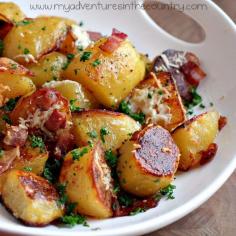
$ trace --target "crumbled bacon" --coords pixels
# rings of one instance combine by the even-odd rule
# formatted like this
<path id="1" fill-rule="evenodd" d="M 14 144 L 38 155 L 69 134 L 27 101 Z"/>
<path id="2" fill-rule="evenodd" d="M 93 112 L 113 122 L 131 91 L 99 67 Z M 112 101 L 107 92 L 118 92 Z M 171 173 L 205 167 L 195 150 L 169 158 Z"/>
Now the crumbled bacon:
<path id="1" fill-rule="evenodd" d="M 61 112 L 57 110 L 53 110 L 52 114 L 51 115 L 47 121 L 46 120 L 45 126 L 48 130 L 53 132 L 57 131 L 57 130 L 62 128 L 62 129 L 66 127 L 66 114 Z"/>
<path id="2" fill-rule="evenodd" d="M 36 106 L 41 109 L 46 110 L 48 110 L 53 104 L 57 102 L 58 98 L 58 92 L 52 89 L 43 88 L 43 89 L 38 90 L 34 95 L 39 95 L 34 97 Z"/>
<path id="3" fill-rule="evenodd" d="M 20 127 L 22 126 L 7 126 L 6 130 L 6 134 L 3 140 L 4 144 L 17 147 L 18 146 L 23 146 L 25 143 L 27 139 L 28 135 L 28 130 L 25 128 Z"/>
<path id="4" fill-rule="evenodd" d="M 221 131 L 227 123 L 227 117 L 221 116 L 220 117 L 218 123 L 218 127 L 219 131 Z"/>
<path id="5" fill-rule="evenodd" d="M 101 46 L 100 44 L 100 49 L 101 49 L 105 52 L 109 53 L 113 53 L 127 37 L 127 35 L 115 29 L 113 29 L 112 35 L 109 37 L 107 39 Z"/>
<path id="6" fill-rule="evenodd" d="M 98 32 L 88 31 L 87 32 L 89 35 L 91 41 L 96 41 L 100 39 L 101 37 L 102 39 L 102 34 Z"/>

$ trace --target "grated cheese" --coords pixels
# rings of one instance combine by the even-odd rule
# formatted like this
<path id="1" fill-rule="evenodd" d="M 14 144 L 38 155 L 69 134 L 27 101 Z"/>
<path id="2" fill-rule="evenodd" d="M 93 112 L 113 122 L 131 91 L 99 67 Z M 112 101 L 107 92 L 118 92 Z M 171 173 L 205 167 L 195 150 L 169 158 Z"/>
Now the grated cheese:
<path id="1" fill-rule="evenodd" d="M 75 45 L 78 46 L 83 46 L 81 47 L 86 48 L 91 42 L 90 38 L 88 34 L 84 29 L 77 25 L 73 24 L 71 27 L 71 31 L 73 36 L 74 37 L 76 38 Z"/>

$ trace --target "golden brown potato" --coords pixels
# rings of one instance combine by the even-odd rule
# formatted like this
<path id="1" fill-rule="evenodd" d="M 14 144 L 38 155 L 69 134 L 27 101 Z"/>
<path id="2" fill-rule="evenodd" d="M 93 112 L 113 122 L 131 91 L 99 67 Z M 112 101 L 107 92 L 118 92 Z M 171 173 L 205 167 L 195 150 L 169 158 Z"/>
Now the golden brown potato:
<path id="1" fill-rule="evenodd" d="M 138 123 L 128 116 L 123 114 L 104 110 L 90 110 L 88 111 L 83 111 L 73 115 L 73 121 L 74 127 L 73 129 L 77 145 L 82 146 L 87 145 L 90 141 L 94 141 L 99 140 L 101 141 L 105 150 L 111 149 L 114 151 L 120 147 L 124 141 L 129 139 L 134 132 L 140 129 Z"/>
<path id="2" fill-rule="evenodd" d="M 128 192 L 140 197 L 151 196 L 161 189 L 169 185 L 173 179 L 178 166 L 179 158 L 179 150 L 168 131 L 159 126 L 152 126 L 150 125 L 142 130 L 135 133 L 130 140 L 125 143 L 119 150 L 120 154 L 118 161 L 117 171 L 122 188 Z"/>
<path id="3" fill-rule="evenodd" d="M 121 100 L 125 98 L 136 85 L 144 78 L 145 68 L 144 62 L 140 56 L 128 40 L 123 41 L 119 47 L 112 53 L 107 53 L 100 49 L 100 46 L 108 39 L 104 38 L 94 43 L 95 44 L 88 47 L 80 54 L 76 56 L 65 71 L 64 73 L 64 77 L 71 80 L 77 81 L 90 90 L 99 102 L 108 107 L 113 108 L 117 106 Z"/>
<path id="4" fill-rule="evenodd" d="M 32 78 L 32 80 L 37 87 L 41 86 L 45 83 L 54 80 L 60 80 L 63 68 L 67 62 L 67 58 L 63 54 L 56 52 L 52 52 L 40 58 L 37 64 L 29 64 L 31 65 L 27 66 L 28 68 L 34 75 Z"/>
<path id="5" fill-rule="evenodd" d="M 13 170 L 8 173 L 2 189 L 2 198 L 5 205 L 13 214 L 17 218 L 21 219 L 25 223 L 31 225 L 37 226 L 41 226 L 46 225 L 63 215 L 63 209 L 59 206 L 57 202 L 59 198 L 57 193 L 54 187 L 50 185 L 48 181 L 30 172 L 26 172 L 18 170 Z"/>
<path id="6" fill-rule="evenodd" d="M 52 81 L 43 85 L 43 87 L 51 88 L 55 89 L 61 93 L 62 95 L 63 96 L 73 103 L 75 107 L 84 108 L 98 108 L 99 105 L 96 100 L 92 95 L 91 93 L 86 90 L 82 85 L 77 82 L 69 80 L 64 80 L 62 81 Z"/>
<path id="7" fill-rule="evenodd" d="M 21 10 L 15 3 L 7 2 L 5 3 L 0 3 L 0 29 L 1 27 L 0 34 L 0 39 L 3 39 L 12 28 L 15 23 L 19 21 L 22 21 L 25 17 L 24 13 Z"/>
<path id="8" fill-rule="evenodd" d="M 30 78 L 31 74 L 28 69 L 27 69 L 10 59 L 6 58 L 0 58 L 0 106 L 1 106 L 7 102 L 9 98 L 14 98 L 18 96 L 23 96 L 34 91 L 35 90 L 35 86 Z"/>
<path id="9" fill-rule="evenodd" d="M 193 118 L 188 121 L 181 127 L 174 131 L 173 136 L 172 134 L 174 140 L 178 146 L 181 154 L 179 166 L 179 170 L 186 170 L 197 165 L 206 158 L 211 158 L 205 152 L 213 148 L 212 144 L 217 135 L 219 126 L 218 124 L 220 117 L 219 113 L 215 111 L 211 111 L 200 115 Z M 211 150 L 211 155 L 215 155 L 217 147 L 215 145 L 215 151 Z"/>
<path id="10" fill-rule="evenodd" d="M 99 142 L 91 148 L 89 147 L 84 147 L 79 149 L 75 149 L 66 155 L 61 171 L 60 176 L 60 184 L 66 184 L 66 193 L 69 199 L 69 201 L 78 203 L 76 207 L 75 211 L 82 214 L 98 218 L 107 218 L 112 216 L 112 181 L 109 168 L 106 163 L 104 157 L 104 153 Z"/>
<path id="11" fill-rule="evenodd" d="M 22 64 L 26 64 L 32 62 L 36 62 L 42 56 L 50 52 L 57 47 L 61 40 L 63 40 L 67 33 L 67 26 L 65 22 L 59 19 L 51 17 L 40 17 L 42 18 L 31 19 L 28 24 L 23 24 L 16 26 L 14 26 L 4 39 L 4 45 L 3 56 L 16 60 Z"/>
<path id="12" fill-rule="evenodd" d="M 2 20 L 6 19 L 11 22 L 17 22 L 23 20 L 25 17 L 24 13 L 23 13 L 19 7 L 19 6 L 14 3 L 10 2 L 6 2 L 6 3 L 1 2 L 0 5 L 0 20 Z"/>
<path id="13" fill-rule="evenodd" d="M 145 116 L 145 122 L 148 123 L 157 124 L 162 126 L 168 130 L 171 131 L 180 125 L 185 122 L 186 118 L 185 113 L 186 113 L 177 89 L 175 82 L 169 73 L 161 72 L 156 75 L 154 73 L 150 73 L 147 79 L 143 81 L 132 91 L 130 95 L 125 101 L 127 101 L 133 113 L 138 113 L 142 112 Z"/>

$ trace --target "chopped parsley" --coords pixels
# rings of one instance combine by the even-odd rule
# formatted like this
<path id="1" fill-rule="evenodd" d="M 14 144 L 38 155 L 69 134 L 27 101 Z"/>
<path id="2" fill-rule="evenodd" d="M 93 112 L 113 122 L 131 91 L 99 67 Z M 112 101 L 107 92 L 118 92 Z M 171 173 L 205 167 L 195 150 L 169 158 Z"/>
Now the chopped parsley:
<path id="1" fill-rule="evenodd" d="M 89 137 L 91 137 L 93 139 L 97 138 L 98 136 L 96 131 L 94 130 L 92 131 L 91 131 L 87 133 Z"/>
<path id="2" fill-rule="evenodd" d="M 85 24 L 84 23 L 82 20 L 79 24 L 80 28 L 81 27 Z"/>
<path id="3" fill-rule="evenodd" d="M 164 196 L 168 198 L 166 199 L 174 199 L 175 197 L 173 196 L 174 190 L 175 188 L 176 190 L 176 186 L 171 184 L 168 185 L 168 186 L 160 190 L 160 192 L 156 195 L 156 199 L 159 200 Z"/>
<path id="4" fill-rule="evenodd" d="M 210 105 L 211 107 L 214 106 L 213 102 L 210 102 Z"/>
<path id="5" fill-rule="evenodd" d="M 34 135 L 33 135 L 29 137 L 31 143 L 31 147 L 36 148 L 40 148 L 40 151 L 41 153 L 46 151 L 45 145 L 43 139 L 40 137 L 38 137 Z"/>
<path id="6" fill-rule="evenodd" d="M 21 21 L 15 23 L 16 26 L 19 26 L 28 25 L 32 23 L 32 20 L 29 20 L 25 19 Z"/>
<path id="7" fill-rule="evenodd" d="M 96 67 L 101 64 L 101 61 L 98 59 L 96 59 L 92 64 L 93 67 Z"/>
<path id="8" fill-rule="evenodd" d="M 205 107 L 205 105 L 201 103 L 199 106 L 200 108 L 204 109 Z"/>
<path id="9" fill-rule="evenodd" d="M 4 152 L 2 148 L 0 148 L 0 158 L 3 156 Z"/>
<path id="10" fill-rule="evenodd" d="M 60 197 L 58 201 L 57 201 L 59 205 L 60 206 L 64 206 L 65 204 L 68 200 L 68 196 L 66 194 L 66 184 L 57 184 L 57 190 Z"/>
<path id="11" fill-rule="evenodd" d="M 67 58 L 68 60 L 72 60 L 75 56 L 74 54 L 70 53 L 68 55 L 67 53 Z"/>
<path id="12" fill-rule="evenodd" d="M 128 214 L 131 216 L 133 216 L 146 211 L 144 210 L 146 209 L 139 207 L 135 209 Z"/>
<path id="13" fill-rule="evenodd" d="M 125 193 L 119 196 L 118 197 L 119 203 L 123 206 L 127 207 L 132 205 L 133 203 L 133 199 L 127 194 Z"/>
<path id="14" fill-rule="evenodd" d="M 112 168 L 116 167 L 118 159 L 116 155 L 111 151 L 113 150 L 107 150 L 105 153 L 105 159 L 108 165 Z"/>
<path id="15" fill-rule="evenodd" d="M 46 26 L 45 26 L 40 29 L 43 31 L 47 30 L 46 29 Z"/>
<path id="16" fill-rule="evenodd" d="M 23 170 L 27 172 L 31 172 L 32 171 L 32 167 L 24 167 Z"/>
<path id="17" fill-rule="evenodd" d="M 24 51 L 23 52 L 25 55 L 30 53 L 29 49 L 28 48 L 24 48 Z"/>
<path id="18" fill-rule="evenodd" d="M 80 107 L 75 105 L 75 103 L 79 100 L 75 99 L 71 99 L 70 102 L 70 108 L 71 112 L 78 112 L 82 110 Z"/>
<path id="19" fill-rule="evenodd" d="M 84 147 L 84 148 L 80 150 L 78 149 L 72 150 L 71 152 L 73 160 L 78 160 L 85 154 L 89 152 L 87 151 L 89 151 L 87 147 Z"/>
<path id="20" fill-rule="evenodd" d="M 72 227 L 78 224 L 82 224 L 83 226 L 87 226 L 87 227 L 89 226 L 87 222 L 86 223 L 86 218 L 83 216 L 79 214 L 77 214 L 71 213 L 70 215 L 66 215 L 61 218 L 62 223 L 63 223 L 69 227 Z"/>
<path id="21" fill-rule="evenodd" d="M 150 99 L 152 99 L 152 94 L 150 93 L 149 92 L 147 98 Z"/>
<path id="22" fill-rule="evenodd" d="M 87 60 L 89 60 L 92 54 L 92 52 L 88 52 L 87 51 L 83 52 L 83 53 L 80 58 L 80 61 L 85 62 Z"/>
<path id="23" fill-rule="evenodd" d="M 44 179 L 45 177 L 49 182 L 54 183 L 57 181 L 60 171 L 61 165 L 61 161 L 58 160 L 54 158 L 49 158 L 44 169 L 43 175 Z"/>
<path id="24" fill-rule="evenodd" d="M 6 111 L 12 111 L 15 107 L 19 99 L 19 97 L 15 97 L 17 98 L 10 98 L 6 104 L 2 107 L 0 108 Z"/>
<path id="25" fill-rule="evenodd" d="M 77 51 L 80 52 L 84 50 L 83 46 L 79 45 L 78 47 L 77 45 Z"/>
<path id="26" fill-rule="evenodd" d="M 3 40 L 0 39 L 0 57 L 2 54 L 4 49 L 4 45 Z"/>
<path id="27" fill-rule="evenodd" d="M 68 67 L 70 63 L 69 59 L 68 61 L 63 64 L 62 69 L 62 70 L 66 70 Z"/>
<path id="28" fill-rule="evenodd" d="M 6 114 L 5 113 L 2 117 L 2 120 L 11 125 L 12 123 L 12 122 L 8 115 Z"/>
<path id="29" fill-rule="evenodd" d="M 103 143 L 105 143 L 105 138 L 104 137 L 109 134 L 109 132 L 106 127 L 102 127 L 100 130 L 100 136 Z"/>
<path id="30" fill-rule="evenodd" d="M 137 121 L 141 124 L 144 124 L 145 120 L 145 116 L 142 112 L 138 113 L 133 113 L 130 108 L 130 104 L 128 102 L 124 101 L 122 101 L 119 106 L 119 111 L 128 115 L 132 118 Z"/>

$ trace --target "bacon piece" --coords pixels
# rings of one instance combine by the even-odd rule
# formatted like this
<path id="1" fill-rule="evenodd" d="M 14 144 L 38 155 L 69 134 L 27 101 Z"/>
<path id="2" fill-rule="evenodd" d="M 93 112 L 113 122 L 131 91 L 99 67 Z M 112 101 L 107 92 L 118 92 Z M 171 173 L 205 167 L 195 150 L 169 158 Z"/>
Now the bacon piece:
<path id="1" fill-rule="evenodd" d="M 101 33 L 98 32 L 88 31 L 87 32 L 89 35 L 91 41 L 96 41 L 102 38 L 103 37 Z"/>
<path id="2" fill-rule="evenodd" d="M 3 153 L 0 159 L 0 175 L 4 172 L 10 168 L 14 160 L 18 157 L 20 157 L 20 152 L 19 147 L 17 147 L 7 151 L 3 151 Z"/>
<path id="3" fill-rule="evenodd" d="M 61 112 L 57 110 L 53 110 L 52 114 L 51 115 L 47 121 L 46 120 L 45 126 L 48 130 L 54 132 L 58 130 L 58 129 L 65 128 L 66 126 L 66 114 Z"/>
<path id="4" fill-rule="evenodd" d="M 227 117 L 221 116 L 220 117 L 218 123 L 218 128 L 220 132 L 223 128 L 224 128 L 227 123 Z"/>
<path id="5" fill-rule="evenodd" d="M 126 34 L 119 31 L 115 29 L 113 29 L 112 35 L 109 37 L 107 39 L 100 47 L 100 49 L 101 49 L 105 52 L 109 53 L 113 53 L 127 37 L 127 35 Z"/>
<path id="6" fill-rule="evenodd" d="M 28 135 L 28 130 L 19 126 L 8 126 L 7 125 L 6 134 L 3 140 L 4 144 L 17 147 L 18 146 L 24 146 L 25 143 L 27 139 Z"/>
<path id="7" fill-rule="evenodd" d="M 192 85 L 197 87 L 199 85 L 200 81 L 204 79 L 206 76 L 206 74 L 198 65 L 191 61 L 186 62 L 184 65 L 180 67 L 180 69 L 185 76 L 185 79 Z"/>

